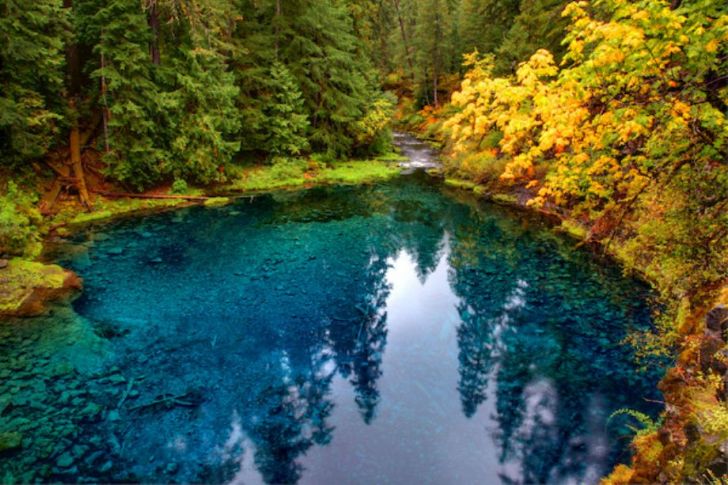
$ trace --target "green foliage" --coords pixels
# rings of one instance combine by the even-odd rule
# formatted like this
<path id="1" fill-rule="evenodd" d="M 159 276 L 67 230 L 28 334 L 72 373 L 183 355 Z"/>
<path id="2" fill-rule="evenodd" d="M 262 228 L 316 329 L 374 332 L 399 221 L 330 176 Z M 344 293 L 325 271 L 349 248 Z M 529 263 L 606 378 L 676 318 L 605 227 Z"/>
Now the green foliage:
<path id="1" fill-rule="evenodd" d="M 565 35 L 568 22 L 561 14 L 565 6 L 568 2 L 564 0 L 521 0 L 519 12 L 503 39 L 497 50 L 496 71 L 502 73 L 515 72 L 518 63 L 525 61 L 539 49 L 546 49 L 551 52 L 558 63 L 566 50 L 562 44 Z"/>
<path id="2" fill-rule="evenodd" d="M 365 147 L 368 154 L 382 154 L 392 149 L 392 136 L 390 126 L 395 109 L 397 101 L 396 95 L 388 91 L 382 95 L 377 97 L 371 104 L 364 117 L 358 121 L 355 128 L 356 136 L 356 144 L 360 147 Z"/>
<path id="3" fill-rule="evenodd" d="M 304 102 L 301 91 L 287 68 L 281 62 L 275 62 L 271 68 L 270 79 L 272 94 L 268 103 L 264 109 L 267 118 L 265 127 L 268 135 L 265 146 L 268 152 L 274 155 L 297 155 L 308 149 L 308 142 L 306 135 L 309 125 L 308 118 L 304 110 Z"/>
<path id="4" fill-rule="evenodd" d="M 64 70 L 64 47 L 67 25 L 66 10 L 61 8 L 61 2 L 54 0 L 35 0 L 31 2 L 14 0 L 0 0 L 0 92 L 0 164 L 15 166 L 24 162 L 42 157 L 54 143 L 59 127 L 63 120 L 64 106 L 62 95 Z"/>
<path id="5" fill-rule="evenodd" d="M 170 138 L 169 159 L 161 168 L 162 176 L 171 173 L 178 177 L 205 183 L 225 180 L 223 166 L 230 161 L 241 145 L 233 139 L 239 130 L 240 124 L 235 108 L 235 100 L 239 90 L 234 86 L 232 74 L 228 72 L 224 57 L 211 46 L 193 46 L 182 51 L 181 58 L 175 63 L 176 81 L 176 89 L 167 95 L 167 102 L 173 113 L 168 130 Z"/>
<path id="6" fill-rule="evenodd" d="M 461 0 L 458 13 L 459 17 L 460 49 L 461 54 L 471 53 L 475 50 L 481 53 L 493 53 L 501 46 L 519 10 L 520 0 Z"/>
<path id="7" fill-rule="evenodd" d="M 175 179 L 171 187 L 172 193 L 177 194 L 184 194 L 188 192 L 189 188 L 187 182 L 183 179 Z"/>
<path id="8" fill-rule="evenodd" d="M 41 216 L 35 206 L 37 200 L 26 191 L 20 189 L 11 180 L 8 184 L 6 193 L 0 196 L 0 255 L 5 255 L 35 257 L 40 250 L 40 225 L 42 221 Z"/>
<path id="9" fill-rule="evenodd" d="M 108 125 L 108 134 L 111 150 L 104 158 L 109 165 L 109 173 L 114 179 L 138 188 L 144 188 L 158 181 L 162 173 L 162 162 L 169 159 L 169 153 L 164 150 L 159 130 L 161 113 L 165 109 L 160 103 L 162 99 L 160 90 L 153 78 L 152 67 L 149 57 L 149 45 L 151 37 L 146 16 L 140 3 L 127 0 L 111 0 L 95 12 L 89 21 L 101 32 L 94 51 L 105 59 L 104 65 L 95 70 L 93 74 L 96 79 L 104 78 L 108 86 L 107 103 L 110 114 Z"/>
<path id="10" fill-rule="evenodd" d="M 636 434 L 641 435 L 646 435 L 656 431 L 662 424 L 662 418 L 654 420 L 649 416 L 641 412 L 631 409 L 625 408 L 621 408 L 611 414 L 607 421 L 607 425 L 615 418 L 622 416 L 627 416 L 633 418 L 640 426 L 639 428 L 628 424 L 627 427 Z"/>

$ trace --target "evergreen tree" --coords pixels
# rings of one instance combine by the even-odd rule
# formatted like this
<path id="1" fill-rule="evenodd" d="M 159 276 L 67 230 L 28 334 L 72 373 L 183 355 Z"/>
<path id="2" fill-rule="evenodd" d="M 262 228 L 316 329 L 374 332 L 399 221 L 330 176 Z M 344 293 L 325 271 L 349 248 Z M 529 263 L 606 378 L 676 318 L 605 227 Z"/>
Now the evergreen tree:
<path id="1" fill-rule="evenodd" d="M 227 20 L 231 12 L 230 5 L 223 1 L 204 0 L 197 3 L 197 10 L 179 21 L 187 32 L 187 39 L 175 52 L 171 69 L 175 76 L 172 92 L 166 96 L 170 103 L 173 116 L 165 134 L 169 141 L 170 166 L 164 168 L 178 178 L 206 183 L 224 179 L 223 168 L 239 150 L 240 144 L 235 139 L 241 126 L 235 107 L 235 101 L 239 90 L 234 84 L 234 77 L 227 68 L 225 53 L 232 47 L 227 42 L 230 35 Z"/>
<path id="2" fill-rule="evenodd" d="M 351 19 L 343 3 L 336 0 L 308 0 L 290 4 L 298 7 L 282 13 L 286 27 L 280 53 L 280 60 L 285 63 L 300 85 L 311 122 L 310 141 L 313 149 L 325 151 L 333 156 L 345 155 L 351 150 L 355 136 L 356 123 L 364 116 L 368 102 L 376 92 L 377 88 L 373 84 L 371 65 L 365 57 L 359 55 L 359 42 L 354 33 Z"/>
<path id="3" fill-rule="evenodd" d="M 300 89 L 286 67 L 279 62 L 275 62 L 270 73 L 271 85 L 273 89 L 272 94 L 265 108 L 267 130 L 268 136 L 265 146 L 267 152 L 276 155 L 297 155 L 308 148 L 308 141 L 305 135 L 310 124 L 304 111 L 304 103 Z"/>
<path id="4" fill-rule="evenodd" d="M 452 55 L 451 30 L 451 13 L 446 0 L 427 0 L 422 3 L 418 13 L 415 35 L 416 63 L 416 81 L 418 85 L 419 93 L 425 103 L 438 105 L 442 99 L 439 92 L 441 78 L 446 72 Z"/>
<path id="5" fill-rule="evenodd" d="M 553 55 L 558 64 L 565 51 L 562 41 L 565 35 L 568 22 L 561 14 L 567 2 L 563 0 L 520 0 L 520 11 L 497 52 L 496 63 L 496 73 L 507 73 L 514 72 L 519 63 L 525 61 L 539 49 L 548 49 Z"/>
<path id="6" fill-rule="evenodd" d="M 64 58 L 63 48 L 68 24 L 65 11 L 58 0 L 37 0 L 30 2 L 15 0 L 0 0 L 0 81 L 0 163 L 14 165 L 43 156 L 53 144 L 65 111 L 63 102 Z"/>
<path id="7" fill-rule="evenodd" d="M 105 159 L 109 166 L 109 174 L 117 180 L 140 189 L 159 180 L 164 161 L 169 159 L 169 154 L 162 150 L 158 131 L 161 121 L 161 93 L 153 79 L 149 52 L 150 32 L 146 16 L 139 2 L 134 0 L 111 0 L 94 15 L 93 22 L 100 34 L 95 50 L 106 61 L 93 73 L 96 78 L 103 77 L 108 87 L 107 102 L 109 110 L 108 131 L 110 150 Z"/>
<path id="8" fill-rule="evenodd" d="M 458 10 L 461 53 L 466 54 L 477 49 L 481 53 L 493 53 L 500 47 L 518 12 L 519 0 L 462 0 Z"/>

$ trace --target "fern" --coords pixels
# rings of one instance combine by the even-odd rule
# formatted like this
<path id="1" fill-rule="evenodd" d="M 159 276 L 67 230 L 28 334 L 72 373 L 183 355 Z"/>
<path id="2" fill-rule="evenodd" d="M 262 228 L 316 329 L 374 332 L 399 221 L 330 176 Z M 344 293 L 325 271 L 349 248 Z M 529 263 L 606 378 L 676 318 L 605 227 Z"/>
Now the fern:
<path id="1" fill-rule="evenodd" d="M 642 427 L 641 429 L 628 424 L 627 427 L 633 432 L 638 435 L 648 434 L 657 430 L 662 424 L 662 417 L 655 420 L 646 414 L 639 411 L 627 408 L 621 408 L 611 414 L 607 421 L 607 425 L 611 422 L 613 418 L 623 415 L 626 415 L 636 420 Z"/>

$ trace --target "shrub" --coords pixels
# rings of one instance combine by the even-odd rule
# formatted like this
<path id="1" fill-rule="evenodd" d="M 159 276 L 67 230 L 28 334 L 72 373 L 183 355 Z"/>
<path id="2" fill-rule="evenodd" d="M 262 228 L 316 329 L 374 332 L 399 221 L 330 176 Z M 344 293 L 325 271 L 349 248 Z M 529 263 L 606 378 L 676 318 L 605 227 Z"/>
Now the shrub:
<path id="1" fill-rule="evenodd" d="M 189 189 L 188 185 L 186 181 L 182 179 L 175 179 L 172 185 L 172 192 L 175 194 L 182 194 L 186 193 Z"/>
<path id="2" fill-rule="evenodd" d="M 8 184 L 6 193 L 0 197 L 0 254 L 31 257 L 37 256 L 41 250 L 40 237 L 40 226 L 42 219 L 40 214 L 35 205 L 38 200 L 24 191 L 19 190 L 16 184 L 10 180 Z"/>

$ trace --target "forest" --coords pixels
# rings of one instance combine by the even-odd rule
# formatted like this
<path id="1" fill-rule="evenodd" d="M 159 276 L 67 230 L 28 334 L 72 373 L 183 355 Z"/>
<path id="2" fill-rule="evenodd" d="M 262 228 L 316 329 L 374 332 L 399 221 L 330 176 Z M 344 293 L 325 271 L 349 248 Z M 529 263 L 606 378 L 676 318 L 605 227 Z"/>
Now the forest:
<path id="1" fill-rule="evenodd" d="M 630 332 L 622 341 L 635 346 L 635 360 L 667 359 L 659 383 L 661 411 L 652 417 L 636 409 L 613 410 L 634 423 L 629 458 L 615 463 L 603 483 L 728 483 L 728 13 L 728 3 L 718 0 L 37 0 L 0 0 L 0 319 L 46 315 L 51 302 L 80 292 L 81 278 L 54 263 L 53 244 L 73 238 L 91 224 L 116 221 L 125 214 L 147 215 L 204 206 L 212 210 L 263 194 L 281 198 L 300 189 L 393 184 L 407 197 L 397 178 L 410 155 L 398 136 L 413 136 L 438 155 L 437 167 L 426 171 L 434 182 L 458 195 L 542 217 L 574 241 L 575 251 L 587 250 L 616 262 L 624 275 L 646 282 L 654 293 L 653 328 Z M 13 430 L 0 425 L 0 462 L 21 447 Z M 471 248 L 451 222 L 448 230 L 436 233 L 447 249 Z M 384 212 L 369 197 L 355 196 L 328 212 L 359 204 L 378 216 Z M 372 254 L 370 264 L 395 258 L 397 242 L 387 242 L 384 256 Z M 468 281 L 467 263 L 457 259 L 450 279 Z M 401 202 L 390 211 L 398 223 L 412 217 Z M 79 476 L 49 471 L 42 479 L 75 481 Z M 421 202 L 418 215 L 440 212 Z M 387 315 L 365 313 L 382 325 Z M 461 307 L 462 321 L 478 320 Z M 279 265 L 276 254 L 261 272 Z M 387 271 L 378 266 L 375 278 L 383 279 Z M 473 356 L 487 361 L 472 342 Z M 304 221 L 320 221 L 318 212 Z M 0 400 L 0 419 L 7 407 Z"/>

